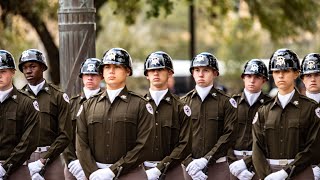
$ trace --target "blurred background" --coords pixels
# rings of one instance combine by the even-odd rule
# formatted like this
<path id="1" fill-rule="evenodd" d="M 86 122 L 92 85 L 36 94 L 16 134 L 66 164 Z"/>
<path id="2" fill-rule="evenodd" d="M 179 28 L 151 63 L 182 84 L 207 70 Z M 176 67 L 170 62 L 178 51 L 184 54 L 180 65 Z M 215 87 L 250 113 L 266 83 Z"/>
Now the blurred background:
<path id="1" fill-rule="evenodd" d="M 167 52 L 174 60 L 175 75 L 173 81 L 173 89 L 180 95 L 185 93 L 195 86 L 189 72 L 190 60 L 198 53 L 206 51 L 212 53 L 218 58 L 221 72 L 216 85 L 231 94 L 240 92 L 243 87 L 240 75 L 245 62 L 254 58 L 264 59 L 266 63 L 274 51 L 279 48 L 289 48 L 296 52 L 301 59 L 307 54 L 313 52 L 319 52 L 320 44 L 320 33 L 318 29 L 320 22 L 320 2 L 313 0 L 270 0 L 266 1 L 256 0 L 97 0 L 93 2 L 96 9 L 96 36 L 95 40 L 96 48 L 96 57 L 101 58 L 104 52 L 113 47 L 122 47 L 132 55 L 134 66 L 133 70 L 134 76 L 128 79 L 128 88 L 143 94 L 148 90 L 148 83 L 143 75 L 143 62 L 149 53 L 160 50 Z M 46 78 L 55 84 L 60 85 L 59 60 L 59 35 L 58 16 L 59 6 L 65 0 L 12 0 L 8 1 L 0 0 L 0 48 L 12 52 L 17 62 L 23 49 L 36 48 L 42 50 L 47 56 L 50 71 L 46 71 Z M 26 83 L 21 72 L 17 71 L 14 84 L 19 88 Z M 264 87 L 264 91 L 268 92 L 273 88 L 272 81 Z M 82 0 L 84 4 L 88 0 Z M 298 87 L 302 86 L 299 82 Z"/>

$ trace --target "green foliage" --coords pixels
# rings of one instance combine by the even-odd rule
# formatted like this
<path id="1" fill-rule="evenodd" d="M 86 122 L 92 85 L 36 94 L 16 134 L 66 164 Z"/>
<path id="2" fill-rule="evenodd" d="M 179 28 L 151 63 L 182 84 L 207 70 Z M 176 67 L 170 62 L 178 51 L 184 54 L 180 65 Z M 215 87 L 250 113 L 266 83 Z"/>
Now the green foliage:
<path id="1" fill-rule="evenodd" d="M 302 0 L 270 0 L 266 1 L 256 0 L 246 0 L 249 6 L 250 11 L 253 16 L 259 18 L 262 26 L 271 32 L 271 36 L 273 40 L 278 40 L 290 36 L 299 34 L 303 30 L 309 31 L 315 33 L 317 29 L 317 19 L 319 19 L 319 13 L 320 5 L 319 1 L 309 0 L 308 1 Z"/>

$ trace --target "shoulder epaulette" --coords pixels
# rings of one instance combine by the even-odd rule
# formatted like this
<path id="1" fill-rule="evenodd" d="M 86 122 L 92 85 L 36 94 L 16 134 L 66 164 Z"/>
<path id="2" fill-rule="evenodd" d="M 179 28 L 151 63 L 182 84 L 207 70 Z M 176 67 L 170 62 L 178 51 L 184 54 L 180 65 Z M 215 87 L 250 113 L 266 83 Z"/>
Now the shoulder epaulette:
<path id="1" fill-rule="evenodd" d="M 235 94 L 230 97 L 234 97 L 233 98 L 241 97 L 241 94 Z"/>
<path id="2" fill-rule="evenodd" d="M 301 94 L 300 96 L 302 99 L 306 99 L 306 100 L 316 104 L 318 104 L 317 101 L 316 101 L 313 99 Z"/>
<path id="3" fill-rule="evenodd" d="M 229 98 L 231 98 L 231 96 L 227 94 L 227 93 L 222 90 L 218 89 L 216 89 L 218 93 L 219 93 Z"/>
<path id="4" fill-rule="evenodd" d="M 99 96 L 104 93 L 102 92 L 100 92 L 90 97 L 89 99 L 95 97 Z"/>
<path id="5" fill-rule="evenodd" d="M 32 96 L 31 96 L 24 91 L 19 89 L 17 89 L 17 91 L 25 96 L 26 96 L 33 100 L 36 100 L 36 98 Z"/>
<path id="6" fill-rule="evenodd" d="M 186 103 L 182 100 L 181 100 L 179 96 L 175 94 L 172 94 L 171 92 L 172 98 L 173 98 L 179 102 L 184 103 Z"/>
<path id="7" fill-rule="evenodd" d="M 81 96 L 81 94 L 77 94 L 77 95 L 71 97 L 70 100 L 76 99 L 77 98 Z"/>
<path id="8" fill-rule="evenodd" d="M 267 104 L 274 101 L 275 97 L 270 97 L 269 95 L 270 98 L 266 100 L 261 104 L 264 104 L 262 105 Z"/>
<path id="9" fill-rule="evenodd" d="M 133 95 L 136 96 L 137 96 L 145 100 L 147 99 L 142 95 L 138 93 L 132 91 L 128 91 L 128 93 Z"/>
<path id="10" fill-rule="evenodd" d="M 66 93 L 63 91 L 57 86 L 51 83 L 47 83 L 49 86 L 62 93 Z"/>
<path id="11" fill-rule="evenodd" d="M 195 89 L 194 89 L 190 91 L 186 94 L 185 95 L 180 97 L 180 99 L 186 98 L 188 96 L 195 92 Z"/>

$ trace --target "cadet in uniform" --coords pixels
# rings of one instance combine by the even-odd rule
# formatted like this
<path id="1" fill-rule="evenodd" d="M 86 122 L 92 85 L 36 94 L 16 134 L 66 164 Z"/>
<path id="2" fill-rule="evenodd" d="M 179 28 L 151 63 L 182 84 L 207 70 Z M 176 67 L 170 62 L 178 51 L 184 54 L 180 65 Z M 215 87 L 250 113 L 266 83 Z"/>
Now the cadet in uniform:
<path id="1" fill-rule="evenodd" d="M 195 89 L 186 94 L 182 99 L 188 103 L 191 108 L 192 114 L 191 116 L 193 125 L 192 131 L 193 135 L 192 144 L 192 154 L 186 159 L 185 164 L 188 164 L 186 170 L 193 179 L 230 179 L 230 174 L 226 156 L 229 149 L 234 141 L 235 131 L 237 123 L 236 110 L 237 104 L 235 100 L 229 97 L 222 91 L 214 88 L 213 84 L 215 79 L 219 74 L 218 61 L 211 53 L 204 52 L 199 54 L 192 60 L 190 70 L 195 80 L 196 84 Z M 208 166 L 208 176 L 205 172 Z"/>
<path id="2" fill-rule="evenodd" d="M 273 75 L 274 81 L 279 91 L 277 95 L 271 100 L 265 103 L 260 107 L 253 120 L 253 151 L 252 160 L 257 174 L 259 178 L 267 180 L 292 178 L 293 179 L 313 179 L 313 174 L 311 166 L 317 158 L 316 151 L 320 151 L 315 147 L 320 139 L 317 135 L 319 128 L 320 107 L 314 101 L 300 94 L 295 88 L 294 80 L 299 76 L 300 65 L 298 57 L 292 50 L 286 49 L 279 49 L 273 53 L 270 59 L 269 66 L 269 73 Z"/>
<path id="3" fill-rule="evenodd" d="M 56 179 L 59 180 L 64 179 L 63 165 L 63 161 L 60 155 L 68 145 L 70 142 L 72 130 L 70 115 L 69 100 L 67 95 L 61 91 L 55 86 L 47 82 L 43 77 L 43 73 L 47 68 L 45 57 L 41 51 L 34 49 L 29 49 L 23 52 L 19 60 L 19 69 L 24 75 L 28 83 L 21 89 L 27 94 L 36 98 L 39 104 L 40 110 L 40 130 L 37 135 L 38 139 L 36 151 L 31 155 L 28 166 L 30 171 L 31 176 L 40 178 L 39 173 L 42 167 L 46 164 L 46 172 L 43 178 L 52 180 Z"/>
<path id="4" fill-rule="evenodd" d="M 102 60 L 95 58 L 87 58 L 81 65 L 79 77 L 81 78 L 84 86 L 82 92 L 76 96 L 71 98 L 70 101 L 71 112 L 73 131 L 73 140 L 65 150 L 63 153 L 66 165 L 64 171 L 65 179 L 68 180 L 78 179 L 79 180 L 86 179 L 82 168 L 76 154 L 75 142 L 76 132 L 76 124 L 77 114 L 81 105 L 83 102 L 101 91 L 100 87 L 100 83 L 102 79 L 102 76 L 99 71 L 99 66 Z"/>
<path id="5" fill-rule="evenodd" d="M 245 64 L 243 73 L 242 73 L 241 77 L 244 83 L 244 89 L 242 93 L 232 97 L 237 101 L 238 107 L 237 106 L 238 127 L 236 137 L 236 141 L 229 154 L 229 163 L 233 162 L 229 167 L 232 174 L 231 179 L 258 179 L 253 177 L 255 174 L 249 171 L 253 169 L 251 154 L 252 156 L 252 121 L 255 114 L 260 106 L 271 97 L 261 92 L 263 84 L 268 81 L 268 73 L 267 68 L 263 61 L 259 59 L 252 59 Z"/>
<path id="6" fill-rule="evenodd" d="M 36 148 L 37 137 L 36 136 L 39 129 L 39 110 L 37 101 L 36 101 L 17 89 L 12 83 L 13 77 L 15 73 L 15 64 L 14 59 L 10 52 L 4 50 L 0 50 L 0 179 L 23 180 L 31 179 L 26 162 L 32 153 Z"/>
<path id="7" fill-rule="evenodd" d="M 303 59 L 301 66 L 301 70 L 300 77 L 302 80 L 305 86 L 306 90 L 306 96 L 314 100 L 318 103 L 320 102 L 320 54 L 316 53 L 311 53 L 306 55 Z M 320 180 L 320 167 L 319 169 L 320 164 L 317 166 L 313 167 L 314 178 L 318 180 L 319 178 Z"/>
<path id="8" fill-rule="evenodd" d="M 161 173 L 166 174 L 166 179 L 174 179 L 176 180 L 183 179 L 184 170 L 182 168 L 181 163 L 191 152 L 191 118 L 190 120 L 191 112 L 190 107 L 184 104 L 177 96 L 172 94 L 168 89 L 168 79 L 173 76 L 174 71 L 171 57 L 166 52 L 158 51 L 150 54 L 146 59 L 144 66 L 144 74 L 150 82 L 150 87 L 149 92 L 144 96 L 152 106 L 154 110 L 154 115 L 152 120 L 155 122 L 152 131 L 151 138 L 153 142 L 151 151 L 147 152 L 147 161 L 144 163 L 148 180 L 157 180 L 161 174 Z"/>
<path id="9" fill-rule="evenodd" d="M 145 179 L 147 178 L 142 166 L 140 166 L 145 160 L 145 154 L 149 149 L 151 141 L 149 137 L 153 126 L 152 117 L 153 110 L 151 104 L 147 103 L 144 98 L 128 90 L 125 83 L 127 76 L 132 76 L 132 61 L 128 52 L 121 48 L 112 48 L 104 54 L 100 69 L 103 74 L 104 79 L 106 83 L 106 91 L 99 93 L 91 98 L 84 102 L 79 111 L 79 118 L 77 121 L 77 128 L 76 149 L 79 160 L 87 178 L 94 180 L 103 179 L 111 179 L 121 177 L 118 179 Z"/>

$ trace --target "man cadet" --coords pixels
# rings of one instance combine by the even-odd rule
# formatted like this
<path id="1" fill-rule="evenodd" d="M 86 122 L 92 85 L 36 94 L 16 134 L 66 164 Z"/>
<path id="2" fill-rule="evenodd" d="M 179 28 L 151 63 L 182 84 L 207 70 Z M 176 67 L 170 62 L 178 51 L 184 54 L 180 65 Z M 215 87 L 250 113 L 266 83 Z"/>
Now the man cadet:
<path id="1" fill-rule="evenodd" d="M 36 101 L 17 89 L 13 84 L 13 77 L 15 73 L 15 62 L 11 53 L 5 50 L 0 50 L 0 179 L 25 180 L 31 179 L 26 162 L 32 153 L 36 148 L 37 137 L 36 137 L 39 126 L 39 110 L 37 101 Z"/>
<path id="2" fill-rule="evenodd" d="M 267 68 L 263 61 L 259 59 L 252 59 L 245 64 L 243 73 L 242 73 L 241 77 L 244 83 L 244 89 L 242 93 L 232 97 L 237 101 L 238 106 L 237 109 L 238 125 L 236 137 L 236 141 L 229 154 L 229 163 L 233 162 L 229 167 L 232 174 L 231 179 L 252 179 L 255 174 L 251 172 L 247 169 L 252 169 L 252 161 L 251 157 L 252 153 L 252 121 L 255 114 L 258 109 L 265 101 L 270 99 L 270 97 L 262 92 L 262 87 L 264 83 L 268 81 L 268 73 Z"/>
<path id="3" fill-rule="evenodd" d="M 302 80 L 305 86 L 306 90 L 306 96 L 314 100 L 318 103 L 320 102 L 320 54 L 316 53 L 311 53 L 306 55 L 303 59 L 301 66 L 301 70 L 300 77 Z M 319 178 L 320 180 L 320 170 L 319 165 L 314 167 L 313 168 L 314 178 L 318 180 Z"/>
<path id="4" fill-rule="evenodd" d="M 153 110 L 151 104 L 147 103 L 145 99 L 127 89 L 126 84 L 126 77 L 132 75 L 132 61 L 128 52 L 121 48 L 113 48 L 105 52 L 100 66 L 100 70 L 103 74 L 104 79 L 106 83 L 106 90 L 85 101 L 78 112 L 79 116 L 77 122 L 77 154 L 82 167 L 87 178 L 91 180 L 110 179 L 116 178 L 123 179 L 145 179 L 147 178 L 142 166 L 138 166 L 145 160 L 145 153 L 149 151 L 148 147 L 151 142 L 149 137 L 153 125 L 152 118 Z"/>
<path id="5" fill-rule="evenodd" d="M 45 179 L 59 180 L 64 179 L 63 166 L 63 161 L 60 155 L 69 144 L 72 130 L 70 115 L 69 100 L 67 95 L 61 91 L 55 86 L 45 80 L 43 76 L 44 71 L 47 70 L 47 66 L 44 54 L 40 51 L 36 49 L 29 49 L 23 52 L 19 60 L 19 69 L 24 75 L 28 83 L 21 89 L 27 94 L 36 98 L 39 104 L 40 110 L 40 129 L 37 135 L 38 139 L 37 148 L 30 158 L 28 166 L 30 171 L 31 177 L 41 179 L 39 175 L 40 170 L 44 167 L 46 170 L 44 176 Z"/>
<path id="6" fill-rule="evenodd" d="M 152 130 L 151 139 L 153 139 L 152 150 L 146 153 L 148 161 L 144 162 L 147 176 L 149 180 L 157 180 L 162 173 L 166 174 L 166 179 L 176 179 L 174 180 L 184 179 L 183 175 L 184 173 L 181 163 L 191 152 L 191 118 L 190 120 L 191 112 L 189 106 L 185 105 L 177 96 L 172 94 L 168 89 L 168 79 L 173 76 L 174 71 L 171 57 L 166 52 L 158 51 L 150 54 L 146 59 L 144 66 L 144 74 L 150 83 L 150 87 L 149 92 L 144 96 L 152 106 L 154 110 L 154 115 L 152 119 L 155 123 Z"/>
<path id="7" fill-rule="evenodd" d="M 236 125 L 236 110 L 237 104 L 235 100 L 229 97 L 222 91 L 214 88 L 213 84 L 215 79 L 219 74 L 218 63 L 216 57 L 209 53 L 205 52 L 199 54 L 192 60 L 190 70 L 196 83 L 196 88 L 185 95 L 182 99 L 186 101 L 191 108 L 192 114 L 191 116 L 193 125 L 192 153 L 184 163 L 188 165 L 186 169 L 187 173 L 194 179 L 229 179 L 230 175 L 229 169 L 226 156 L 228 150 L 234 141 L 234 133 Z M 206 175 L 207 168 L 209 173 Z"/>
<path id="8" fill-rule="evenodd" d="M 95 58 L 87 58 L 81 65 L 79 77 L 81 78 L 84 86 L 82 92 L 76 96 L 71 98 L 70 101 L 71 112 L 73 131 L 73 140 L 65 150 L 63 153 L 66 165 L 64 170 L 65 180 L 71 180 L 75 179 L 79 180 L 86 179 L 82 168 L 76 154 L 75 144 L 76 130 L 76 125 L 77 113 L 80 107 L 83 102 L 101 91 L 100 87 L 100 83 L 102 79 L 102 76 L 99 71 L 99 66 L 102 60 Z"/>
<path id="9" fill-rule="evenodd" d="M 316 102 L 300 94 L 295 87 L 295 80 L 299 75 L 300 65 L 298 57 L 292 50 L 286 49 L 279 49 L 273 53 L 270 59 L 269 66 L 269 74 L 272 74 L 275 84 L 279 90 L 277 96 L 260 107 L 253 120 L 253 151 L 252 160 L 257 174 L 259 178 L 267 180 L 276 179 L 284 179 L 288 178 L 295 179 L 313 179 L 313 174 L 311 166 L 317 158 L 318 149 L 315 148 L 319 142 L 319 135 L 318 137 L 320 110 Z"/>

